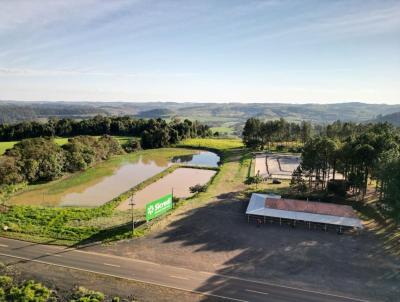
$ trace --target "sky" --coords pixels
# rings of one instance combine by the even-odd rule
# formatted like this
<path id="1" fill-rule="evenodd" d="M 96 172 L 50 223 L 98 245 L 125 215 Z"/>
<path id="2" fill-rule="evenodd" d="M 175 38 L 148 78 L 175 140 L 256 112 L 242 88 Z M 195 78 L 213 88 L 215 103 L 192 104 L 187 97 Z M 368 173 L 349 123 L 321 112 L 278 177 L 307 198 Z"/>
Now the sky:
<path id="1" fill-rule="evenodd" d="M 213 0 L 161 0 L 157 1 L 149 0 L 0 0 L 0 100 L 123 101 L 272 102 L 298 103 L 307 102 L 326 103 L 352 101 L 375 103 L 400 104 L 400 1 L 370 0 Z"/>

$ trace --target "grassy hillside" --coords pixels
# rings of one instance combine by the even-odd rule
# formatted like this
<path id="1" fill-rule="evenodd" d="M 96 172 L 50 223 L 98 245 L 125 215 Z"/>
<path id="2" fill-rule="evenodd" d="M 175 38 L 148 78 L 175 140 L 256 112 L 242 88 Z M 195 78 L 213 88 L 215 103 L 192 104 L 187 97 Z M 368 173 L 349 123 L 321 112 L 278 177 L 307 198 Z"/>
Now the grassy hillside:
<path id="1" fill-rule="evenodd" d="M 138 103 L 128 102 L 76 102 L 72 103 L 64 102 L 43 102 L 39 103 L 31 102 L 0 102 L 0 111 L 4 121 L 12 121 L 41 118 L 53 116 L 61 117 L 70 116 L 86 116 L 100 113 L 114 115 L 133 115 L 146 118 L 161 115 L 166 118 L 174 117 L 196 119 L 215 127 L 226 127 L 238 130 L 248 117 L 258 117 L 262 119 L 278 119 L 282 117 L 290 121 L 308 120 L 317 123 L 328 123 L 338 120 L 361 122 L 374 119 L 380 114 L 385 115 L 400 112 L 400 105 L 368 104 L 356 102 L 329 104 L 300 104 L 264 103 L 185 103 L 163 102 L 142 102 Z M 26 110 L 38 112 L 34 114 L 21 114 Z M 3 110 L 6 106 L 15 108 L 9 112 Z"/>
<path id="2" fill-rule="evenodd" d="M 256 117 L 262 120 L 276 120 L 283 117 L 290 122 L 310 121 L 317 124 L 327 124 L 337 120 L 359 122 L 386 120 L 395 124 L 399 122 L 396 113 L 400 112 L 400 105 L 368 104 L 355 102 L 349 103 L 321 104 L 247 103 L 185 103 L 163 102 L 142 102 L 138 103 L 128 102 L 76 102 L 72 103 L 64 102 L 42 102 L 38 103 L 32 102 L 0 102 L 0 122 L 14 122 L 24 120 L 45 120 L 50 117 L 57 117 L 86 118 L 95 114 L 124 115 L 130 115 L 143 119 L 162 117 L 168 120 L 175 118 L 182 119 L 197 120 L 212 127 L 212 131 L 219 131 L 222 135 L 235 136 L 240 136 L 245 122 L 249 117 Z"/>
<path id="3" fill-rule="evenodd" d="M 97 114 L 107 114 L 107 111 L 89 104 L 56 102 L 5 102 L 0 101 L 0 123 L 12 123 L 27 120 L 39 120 L 46 119 L 50 117 L 65 118 L 84 118 L 96 115 Z"/>

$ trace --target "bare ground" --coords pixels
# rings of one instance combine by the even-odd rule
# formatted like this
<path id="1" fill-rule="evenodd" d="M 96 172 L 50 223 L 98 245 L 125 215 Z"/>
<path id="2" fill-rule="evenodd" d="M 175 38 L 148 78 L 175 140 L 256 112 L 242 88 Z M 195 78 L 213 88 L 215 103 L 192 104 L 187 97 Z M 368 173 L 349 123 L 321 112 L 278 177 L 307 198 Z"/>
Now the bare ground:
<path id="1" fill-rule="evenodd" d="M 400 259 L 383 250 L 381 240 L 368 230 L 358 235 L 338 235 L 333 232 L 314 231 L 302 228 L 291 228 L 274 224 L 266 224 L 259 228 L 252 224 L 248 224 L 243 213 L 247 205 L 243 195 L 238 192 L 220 194 L 214 201 L 197 208 L 184 209 L 169 218 L 169 224 L 163 230 L 159 229 L 147 237 L 134 240 L 122 241 L 110 246 L 96 246 L 89 248 L 98 252 L 109 253 L 182 267 L 266 281 L 284 285 L 293 286 L 362 298 L 374 301 L 397 301 L 400 294 Z"/>

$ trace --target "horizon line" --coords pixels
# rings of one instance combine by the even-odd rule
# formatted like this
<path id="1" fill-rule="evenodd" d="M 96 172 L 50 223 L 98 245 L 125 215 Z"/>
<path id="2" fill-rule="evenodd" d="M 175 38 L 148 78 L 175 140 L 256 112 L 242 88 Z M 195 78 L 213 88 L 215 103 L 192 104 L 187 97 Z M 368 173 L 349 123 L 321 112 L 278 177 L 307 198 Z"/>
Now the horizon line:
<path id="1" fill-rule="evenodd" d="M 8 100 L 0 99 L 0 102 L 25 103 L 128 103 L 163 103 L 186 104 L 244 104 L 242 105 L 249 104 L 247 105 L 256 104 L 275 104 L 298 105 L 323 105 L 346 104 L 354 104 L 379 105 L 396 106 L 400 105 L 400 102 L 393 104 L 384 102 L 358 101 L 354 100 L 344 101 L 324 101 L 323 103 L 316 101 L 239 101 L 219 101 L 195 100 L 197 101 L 189 100 L 185 101 L 169 100 L 21 100 L 16 99 L 12 100 Z"/>

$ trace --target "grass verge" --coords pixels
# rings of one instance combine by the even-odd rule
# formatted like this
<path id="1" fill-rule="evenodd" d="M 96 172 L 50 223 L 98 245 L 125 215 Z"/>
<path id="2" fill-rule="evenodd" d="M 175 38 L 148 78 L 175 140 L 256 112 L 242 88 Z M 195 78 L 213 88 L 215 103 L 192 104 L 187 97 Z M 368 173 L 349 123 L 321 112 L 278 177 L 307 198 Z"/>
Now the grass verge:
<path id="1" fill-rule="evenodd" d="M 130 231 L 130 215 L 121 215 L 118 211 L 114 211 L 121 201 L 125 200 L 134 193 L 177 169 L 181 165 L 173 165 L 160 173 L 148 179 L 101 206 L 96 208 L 86 208 L 70 207 L 66 208 L 54 207 L 28 206 L 19 206 L 17 205 L 10 207 L 8 211 L 0 215 L 0 226 L 8 226 L 8 231 L 0 229 L 0 236 L 44 243 L 67 245 L 73 245 L 84 244 L 96 241 L 107 241 L 133 237 Z M 192 152 L 192 150 L 174 149 L 143 150 L 141 154 L 148 154 L 152 152 L 163 153 L 169 157 L 186 152 Z M 137 221 L 143 221 L 144 217 L 144 210 L 135 210 L 135 216 Z M 134 236 L 141 236 L 145 233 L 146 226 L 142 224 L 135 232 Z M 114 160 L 121 160 L 117 158 Z"/>

